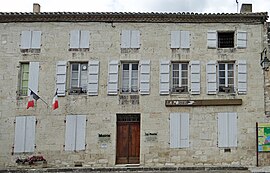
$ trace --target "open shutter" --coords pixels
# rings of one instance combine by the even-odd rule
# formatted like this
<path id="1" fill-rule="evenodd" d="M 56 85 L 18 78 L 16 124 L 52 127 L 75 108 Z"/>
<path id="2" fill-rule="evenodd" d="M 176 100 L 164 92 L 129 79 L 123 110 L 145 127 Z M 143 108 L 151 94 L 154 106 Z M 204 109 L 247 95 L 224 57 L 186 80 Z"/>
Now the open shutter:
<path id="1" fill-rule="evenodd" d="M 80 39 L 80 48 L 89 48 L 90 34 L 90 32 L 88 31 L 81 31 L 80 34 L 81 32 Z"/>
<path id="2" fill-rule="evenodd" d="M 117 95 L 118 93 L 118 61 L 116 60 L 112 60 L 109 62 L 108 73 L 108 83 L 107 94 L 110 95 Z"/>
<path id="3" fill-rule="evenodd" d="M 188 31 L 181 31 L 181 37 L 180 35 L 181 41 L 181 48 L 190 48 L 190 32 Z"/>
<path id="4" fill-rule="evenodd" d="M 75 149 L 76 151 L 81 150 L 85 150 L 85 143 L 86 121 L 86 116 L 84 115 L 77 115 L 76 118 L 77 116 L 76 127 L 76 145 Z"/>
<path id="5" fill-rule="evenodd" d="M 189 147 L 189 114 L 187 113 L 180 113 L 180 143 L 179 147 L 183 148 L 188 147 Z"/>
<path id="6" fill-rule="evenodd" d="M 98 87 L 99 75 L 98 77 L 99 73 L 99 61 L 89 61 L 88 66 L 89 66 L 88 71 L 88 95 L 98 95 Z"/>
<path id="7" fill-rule="evenodd" d="M 177 148 L 179 147 L 180 135 L 180 121 L 181 121 L 180 117 L 180 113 L 170 113 L 170 148 Z"/>
<path id="8" fill-rule="evenodd" d="M 74 30 L 70 32 L 70 48 L 79 48 L 79 47 L 80 43 L 79 45 L 80 37 L 80 31 L 78 30 Z"/>
<path id="9" fill-rule="evenodd" d="M 26 120 L 25 133 L 25 152 L 34 152 L 35 146 L 35 129 L 36 121 L 35 116 L 26 116 Z"/>
<path id="10" fill-rule="evenodd" d="M 227 113 L 218 113 L 218 147 L 228 147 L 228 119 Z"/>
<path id="11" fill-rule="evenodd" d="M 207 44 L 208 48 L 216 48 L 217 46 L 217 32 L 215 31 L 208 31 L 207 34 Z"/>
<path id="12" fill-rule="evenodd" d="M 56 86 L 58 90 L 57 91 L 57 95 L 60 96 L 65 96 L 66 86 L 66 61 L 59 61 L 57 62 L 56 77 Z"/>
<path id="13" fill-rule="evenodd" d="M 39 70 L 39 62 L 30 62 L 29 69 L 29 76 L 28 87 L 37 94 L 38 90 L 38 86 Z M 30 94 L 30 90 L 28 90 L 28 97 Z"/>
<path id="14" fill-rule="evenodd" d="M 247 46 L 247 32 L 245 31 L 238 31 L 237 34 L 237 48 L 246 48 Z"/>
<path id="15" fill-rule="evenodd" d="M 76 116 L 72 115 L 67 115 L 66 118 L 66 125 L 65 142 L 65 150 L 68 151 L 74 151 L 75 149 L 75 145 L 76 129 Z"/>
<path id="16" fill-rule="evenodd" d="M 15 130 L 14 148 L 14 153 L 19 153 L 24 152 L 25 144 L 25 135 L 26 121 L 26 117 L 24 116 L 18 116 L 20 117 L 16 117 Z"/>
<path id="17" fill-rule="evenodd" d="M 140 68 L 141 66 L 140 73 L 140 93 L 143 94 L 149 94 L 150 88 L 150 60 L 144 60 L 140 61 Z"/>
<path id="18" fill-rule="evenodd" d="M 121 37 L 121 48 L 130 48 L 130 46 L 131 40 L 130 42 L 131 35 L 131 31 L 129 30 L 122 30 Z"/>
<path id="19" fill-rule="evenodd" d="M 200 94 L 200 61 L 192 61 L 190 62 L 191 70 L 191 94 Z"/>
<path id="20" fill-rule="evenodd" d="M 239 60 L 238 63 L 238 93 L 241 94 L 246 94 L 247 92 L 247 67 L 246 60 Z"/>
<path id="21" fill-rule="evenodd" d="M 22 31 L 21 36 L 21 49 L 30 49 L 31 45 L 31 31 Z"/>
<path id="22" fill-rule="evenodd" d="M 134 31 L 131 31 L 131 39 L 130 48 L 140 48 L 140 31 L 136 30 L 132 30 Z"/>
<path id="23" fill-rule="evenodd" d="M 40 49 L 41 45 L 41 31 L 32 31 L 32 43 L 31 48 L 34 49 Z"/>
<path id="24" fill-rule="evenodd" d="M 237 147 L 237 114 L 235 113 L 228 113 L 228 129 L 229 133 L 228 136 L 229 134 L 228 139 L 228 146 L 231 147 Z"/>
<path id="25" fill-rule="evenodd" d="M 171 48 L 180 48 L 180 31 L 171 31 Z"/>
<path id="26" fill-rule="evenodd" d="M 169 86 L 170 70 L 170 61 L 161 61 L 160 64 L 160 93 L 161 95 L 165 94 L 169 94 L 169 90 L 170 84 Z"/>
<path id="27" fill-rule="evenodd" d="M 216 72 L 217 74 L 216 69 L 216 61 L 209 61 L 207 64 L 206 68 L 207 74 L 207 94 L 217 94 L 217 85 Z"/>

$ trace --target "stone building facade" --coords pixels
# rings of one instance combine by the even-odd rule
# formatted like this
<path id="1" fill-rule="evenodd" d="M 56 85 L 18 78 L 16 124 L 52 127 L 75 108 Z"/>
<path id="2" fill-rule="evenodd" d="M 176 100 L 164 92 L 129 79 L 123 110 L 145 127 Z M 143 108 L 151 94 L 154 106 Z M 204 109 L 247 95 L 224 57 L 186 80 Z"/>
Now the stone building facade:
<path id="1" fill-rule="evenodd" d="M 266 13 L 207 14 L 179 13 L 49 13 L 36 11 L 32 13 L 0 13 L 1 48 L 0 53 L 0 125 L 0 166 L 4 167 L 17 166 L 16 159 L 34 155 L 43 155 L 51 167 L 72 166 L 76 165 L 98 167 L 113 167 L 117 165 L 133 164 L 143 166 L 180 166 L 217 165 L 251 166 L 256 164 L 256 122 L 264 120 L 264 83 L 260 61 L 260 53 L 264 47 L 266 30 L 265 23 L 268 17 Z M 30 89 L 40 97 L 33 108 L 26 109 L 29 98 Z M 59 108 L 52 111 L 51 104 L 57 89 Z"/>

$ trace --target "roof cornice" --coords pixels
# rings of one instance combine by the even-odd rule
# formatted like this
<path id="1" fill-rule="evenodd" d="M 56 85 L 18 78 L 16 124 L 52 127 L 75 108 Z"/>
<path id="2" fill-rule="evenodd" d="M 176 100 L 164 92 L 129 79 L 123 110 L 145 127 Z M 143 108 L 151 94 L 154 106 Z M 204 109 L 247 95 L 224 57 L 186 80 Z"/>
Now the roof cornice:
<path id="1" fill-rule="evenodd" d="M 2 12 L 0 15 L 0 23 L 23 22 L 129 22 L 152 23 L 225 23 L 264 23 L 268 18 L 267 12 L 255 13 L 216 13 L 218 14 L 210 13 L 154 13 L 142 13 L 120 12 L 50 12 L 32 13 L 28 13 L 12 12 L 6 13 Z"/>

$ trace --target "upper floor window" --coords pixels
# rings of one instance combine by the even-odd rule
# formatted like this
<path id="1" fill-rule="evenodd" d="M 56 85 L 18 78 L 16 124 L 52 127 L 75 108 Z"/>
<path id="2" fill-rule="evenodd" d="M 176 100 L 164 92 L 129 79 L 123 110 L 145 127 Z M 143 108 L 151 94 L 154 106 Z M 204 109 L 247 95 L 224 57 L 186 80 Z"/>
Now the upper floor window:
<path id="1" fill-rule="evenodd" d="M 138 72 L 138 68 L 139 64 L 137 63 L 122 63 L 122 85 L 121 92 L 124 93 L 138 93 L 138 77 L 139 73 Z"/>
<path id="2" fill-rule="evenodd" d="M 140 47 L 140 31 L 136 30 L 122 30 L 121 37 L 121 49 L 129 49 L 127 48 L 135 49 L 139 49 Z"/>
<path id="3" fill-rule="evenodd" d="M 172 63 L 172 69 L 171 67 L 172 73 L 171 72 L 172 76 L 172 86 L 171 90 L 173 94 L 174 93 L 188 92 L 188 63 Z"/>
<path id="4" fill-rule="evenodd" d="M 41 31 L 22 31 L 21 36 L 21 44 L 20 46 L 21 52 L 25 53 L 29 52 L 36 53 L 40 53 L 41 43 Z"/>
<path id="5" fill-rule="evenodd" d="M 29 63 L 21 63 L 20 67 L 21 65 L 20 73 L 21 75 L 20 80 L 20 84 L 19 95 L 22 96 L 27 96 L 28 91 L 28 87 L 29 71 Z"/>
<path id="6" fill-rule="evenodd" d="M 190 48 L 190 32 L 188 31 L 171 31 L 171 45 L 170 43 L 171 49 L 185 48 L 186 49 Z"/>
<path id="7" fill-rule="evenodd" d="M 247 32 L 245 31 L 236 31 L 238 32 L 232 31 L 221 31 L 211 30 L 207 32 L 207 44 L 208 48 L 246 48 L 247 46 Z"/>
<path id="8" fill-rule="evenodd" d="M 87 81 L 88 81 L 87 77 L 88 63 L 71 63 L 71 67 L 70 88 L 70 93 L 86 93 L 87 91 Z"/>
<path id="9" fill-rule="evenodd" d="M 68 50 L 72 51 L 85 50 L 89 50 L 90 33 L 89 31 L 79 30 L 74 30 L 70 32 L 70 45 L 69 43 L 70 49 Z"/>
<path id="10" fill-rule="evenodd" d="M 219 63 L 218 66 L 219 74 L 218 78 L 219 82 L 219 92 L 234 92 L 234 78 L 235 80 L 234 73 L 234 63 Z"/>

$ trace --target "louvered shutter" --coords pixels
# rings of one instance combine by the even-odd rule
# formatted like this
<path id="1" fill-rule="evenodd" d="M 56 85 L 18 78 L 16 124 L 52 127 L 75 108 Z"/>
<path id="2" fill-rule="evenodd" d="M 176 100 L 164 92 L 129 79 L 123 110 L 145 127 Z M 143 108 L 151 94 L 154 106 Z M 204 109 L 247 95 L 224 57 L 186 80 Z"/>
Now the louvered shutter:
<path id="1" fill-rule="evenodd" d="M 65 96 L 66 92 L 66 61 L 58 61 L 57 64 L 56 75 L 56 79 L 57 95 L 60 96 Z"/>
<path id="2" fill-rule="evenodd" d="M 21 36 L 21 47 L 19 48 L 24 49 L 30 49 L 31 45 L 31 31 L 22 31 Z"/>
<path id="3" fill-rule="evenodd" d="M 200 94 L 200 61 L 192 61 L 190 62 L 191 70 L 191 94 Z"/>
<path id="4" fill-rule="evenodd" d="M 40 49 L 41 45 L 41 31 L 32 31 L 32 43 L 31 48 L 34 49 Z"/>
<path id="5" fill-rule="evenodd" d="M 140 62 L 140 68 L 141 66 L 140 73 L 140 92 L 142 95 L 145 94 L 149 94 L 150 90 L 150 60 L 143 60 L 141 61 Z"/>
<path id="6" fill-rule="evenodd" d="M 170 113 L 170 148 L 177 148 L 179 147 L 180 135 L 180 113 Z"/>
<path id="7" fill-rule="evenodd" d="M 228 130 L 228 118 L 227 113 L 218 113 L 218 147 L 228 147 L 228 134 L 229 136 L 228 132 L 229 128 Z"/>
<path id="8" fill-rule="evenodd" d="M 238 63 L 238 93 L 241 94 L 246 94 L 247 92 L 247 67 L 246 60 L 239 60 Z"/>
<path id="9" fill-rule="evenodd" d="M 131 40 L 130 42 L 131 35 L 131 31 L 129 30 L 122 30 L 121 37 L 121 48 L 130 48 Z"/>
<path id="10" fill-rule="evenodd" d="M 189 114 L 187 113 L 180 113 L 180 143 L 179 147 L 183 148 L 188 147 L 189 147 Z"/>
<path id="11" fill-rule="evenodd" d="M 180 31 L 171 31 L 171 48 L 180 48 Z"/>
<path id="12" fill-rule="evenodd" d="M 170 84 L 169 86 L 170 70 L 170 61 L 161 61 L 160 64 L 160 93 L 161 95 L 165 94 L 169 94 L 169 90 Z"/>
<path id="13" fill-rule="evenodd" d="M 181 41 L 181 48 L 190 48 L 190 32 L 188 31 L 181 31 L 181 37 L 180 35 Z"/>
<path id="14" fill-rule="evenodd" d="M 247 32 L 245 31 L 238 31 L 237 34 L 237 47 L 240 48 L 246 48 L 247 46 Z"/>
<path id="15" fill-rule="evenodd" d="M 131 39 L 130 48 L 140 48 L 140 31 L 136 30 L 132 30 L 134 31 L 131 31 Z"/>
<path id="16" fill-rule="evenodd" d="M 25 133 L 25 151 L 23 152 L 34 152 L 35 146 L 35 130 L 36 120 L 34 116 L 26 116 L 26 120 Z"/>
<path id="17" fill-rule="evenodd" d="M 90 34 L 90 32 L 88 31 L 81 31 L 80 34 L 81 32 L 80 39 L 80 48 L 89 48 Z"/>
<path id="18" fill-rule="evenodd" d="M 228 143 L 229 147 L 237 147 L 237 113 L 228 113 L 228 126 L 229 124 L 228 129 L 229 130 Z"/>
<path id="19" fill-rule="evenodd" d="M 216 48 L 217 46 L 217 32 L 215 31 L 208 31 L 207 34 L 207 44 L 208 48 Z"/>
<path id="20" fill-rule="evenodd" d="M 209 61 L 207 64 L 206 68 L 207 74 L 207 94 L 216 94 L 217 92 L 217 85 L 216 72 L 217 74 L 216 69 L 216 61 Z"/>
<path id="21" fill-rule="evenodd" d="M 74 151 L 75 149 L 76 130 L 76 116 L 72 115 L 67 115 L 66 118 L 66 124 L 65 141 L 65 150 L 68 151 Z"/>
<path id="22" fill-rule="evenodd" d="M 39 72 L 39 62 L 30 62 L 29 69 L 29 76 L 28 87 L 37 94 L 38 90 L 38 86 Z M 30 90 L 28 90 L 28 97 L 30 94 Z"/>
<path id="23" fill-rule="evenodd" d="M 84 115 L 77 115 L 76 118 L 77 118 L 76 125 L 76 143 L 75 141 L 76 145 L 75 150 L 77 151 L 81 150 L 85 150 L 85 143 L 86 145 L 85 141 L 86 127 L 86 116 Z"/>
<path id="24" fill-rule="evenodd" d="M 108 87 L 107 94 L 110 95 L 117 95 L 118 93 L 118 61 L 116 60 L 112 60 L 109 62 L 108 79 Z"/>
<path id="25" fill-rule="evenodd" d="M 89 61 L 88 66 L 89 66 L 88 69 L 88 95 L 98 95 L 98 89 L 99 73 L 99 61 Z"/>
<path id="26" fill-rule="evenodd" d="M 78 30 L 74 30 L 70 32 L 70 48 L 79 48 L 80 44 L 80 31 Z"/>
<path id="27" fill-rule="evenodd" d="M 14 153 L 19 153 L 24 152 L 25 144 L 25 139 L 26 117 L 24 116 L 18 116 L 20 117 L 16 117 L 15 130 L 14 148 Z"/>

